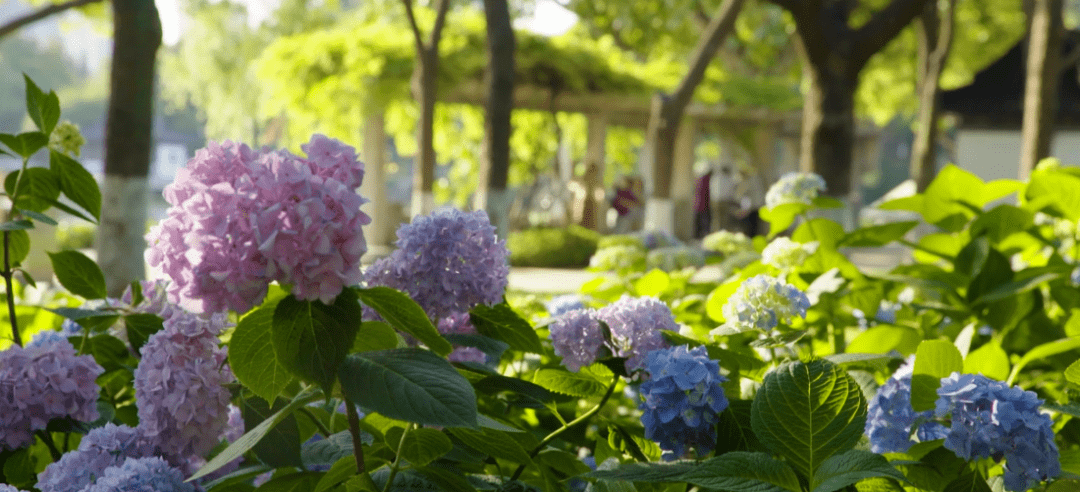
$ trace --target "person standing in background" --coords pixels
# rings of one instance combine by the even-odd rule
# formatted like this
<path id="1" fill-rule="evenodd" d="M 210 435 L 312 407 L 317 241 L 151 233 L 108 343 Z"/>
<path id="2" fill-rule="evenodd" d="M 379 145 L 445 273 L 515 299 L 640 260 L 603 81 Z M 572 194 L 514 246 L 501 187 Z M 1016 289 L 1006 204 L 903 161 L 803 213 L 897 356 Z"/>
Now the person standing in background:
<path id="1" fill-rule="evenodd" d="M 737 228 L 735 215 L 738 205 L 736 190 L 738 183 L 733 168 L 733 164 L 729 162 L 722 162 L 719 167 L 719 173 L 713 181 L 713 193 L 718 225 L 718 230 L 732 230 Z"/>
<path id="2" fill-rule="evenodd" d="M 695 217 L 695 221 L 694 238 L 701 239 L 712 231 L 712 216 L 711 212 L 712 204 L 710 199 L 711 193 L 711 183 L 713 175 L 711 167 L 707 172 L 697 178 L 695 185 L 694 205 Z"/>

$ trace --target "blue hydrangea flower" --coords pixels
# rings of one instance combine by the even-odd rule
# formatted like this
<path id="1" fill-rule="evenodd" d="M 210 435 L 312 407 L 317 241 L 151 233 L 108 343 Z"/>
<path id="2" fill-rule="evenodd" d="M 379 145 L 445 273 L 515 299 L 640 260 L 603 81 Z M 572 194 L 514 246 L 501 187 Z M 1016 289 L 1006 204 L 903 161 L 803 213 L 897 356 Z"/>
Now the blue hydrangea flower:
<path id="1" fill-rule="evenodd" d="M 579 295 L 575 294 L 566 294 L 553 297 L 546 305 L 550 316 L 555 317 L 570 311 L 581 309 L 585 307 Z"/>
<path id="2" fill-rule="evenodd" d="M 657 268 L 667 272 L 679 270 L 690 267 L 697 268 L 704 266 L 705 262 L 704 253 L 700 250 L 695 248 L 684 246 L 672 246 L 658 248 L 649 252 L 646 258 L 646 262 L 647 268 Z"/>
<path id="3" fill-rule="evenodd" d="M 193 492 L 197 490 L 193 485 L 184 483 L 184 477 L 180 470 L 172 467 L 159 457 L 147 457 L 145 458 L 127 458 L 121 465 L 107 468 L 101 477 L 92 485 L 84 489 L 83 492 Z"/>
<path id="4" fill-rule="evenodd" d="M 917 422 L 921 422 L 914 436 L 920 442 L 945 438 L 948 431 L 942 424 L 932 421 L 933 411 L 914 412 L 911 402 L 911 384 L 913 368 L 913 359 L 903 365 L 878 389 L 878 393 L 869 402 L 865 433 L 870 441 L 871 451 L 876 453 L 905 452 L 916 442 L 912 437 L 912 428 Z"/>
<path id="5" fill-rule="evenodd" d="M 0 492 L 24 492 L 19 489 L 18 489 L 11 485 L 7 484 L 0 484 Z"/>
<path id="6" fill-rule="evenodd" d="M 646 249 L 650 250 L 664 247 L 681 246 L 684 244 L 670 232 L 661 230 L 645 230 L 634 234 L 640 238 L 642 243 Z"/>
<path id="7" fill-rule="evenodd" d="M 94 429 L 84 436 L 76 450 L 64 454 L 59 461 L 49 464 L 38 476 L 37 488 L 42 492 L 79 492 L 102 477 L 107 468 L 121 465 L 128 458 L 140 458 L 153 456 L 153 445 L 136 430 L 126 426 L 119 426 L 109 423 L 102 427 Z"/>
<path id="8" fill-rule="evenodd" d="M 449 208 L 438 210 L 428 216 L 418 216 L 409 224 L 403 224 L 397 231 L 396 250 L 388 257 L 375 262 L 365 273 L 368 285 L 391 287 L 405 292 L 422 307 L 432 320 L 439 320 L 453 313 L 464 312 L 479 304 L 496 304 L 501 302 L 508 281 L 509 265 L 505 241 L 496 238 L 495 229 L 484 211 L 467 212 Z M 365 319 L 376 319 L 375 313 L 369 310 L 365 312 Z"/>
<path id="9" fill-rule="evenodd" d="M 79 356 L 69 341 L 54 331 L 41 332 L 25 347 L 14 345 L 0 353 L 0 450 L 21 448 L 33 441 L 32 432 L 46 428 L 50 419 L 70 417 L 77 421 L 90 422 L 100 417 L 96 405 L 100 389 L 94 380 L 105 371 L 90 355 Z"/>
<path id="10" fill-rule="evenodd" d="M 649 351 L 669 347 L 660 330 L 679 332 L 679 328 L 670 309 L 666 304 L 654 297 L 631 297 L 624 294 L 619 300 L 598 310 L 596 316 L 608 325 L 611 335 L 611 351 L 614 356 L 627 358 L 625 365 L 627 373 L 631 373 L 644 367 L 646 355 Z"/>
<path id="11" fill-rule="evenodd" d="M 901 307 L 900 302 L 891 302 L 884 300 L 879 302 L 879 307 L 875 315 L 875 318 L 878 322 L 890 324 L 895 324 L 896 322 L 897 313 Z"/>
<path id="12" fill-rule="evenodd" d="M 766 194 L 765 200 L 767 208 L 774 208 L 780 205 L 791 203 L 802 203 L 810 205 L 820 192 L 826 190 L 826 184 L 822 176 L 812 173 L 804 173 L 790 172 L 781 176 L 779 180 L 770 187 Z"/>
<path id="13" fill-rule="evenodd" d="M 560 315 L 548 326 L 553 347 L 556 354 L 562 358 L 562 363 L 570 370 L 576 372 L 582 367 L 591 365 L 600 357 L 604 343 L 604 336 L 595 310 L 589 309 L 578 309 Z"/>
<path id="14" fill-rule="evenodd" d="M 642 400 L 638 408 L 643 411 L 641 420 L 645 430 L 645 437 L 656 442 L 664 452 L 662 457 L 668 461 L 689 456 L 692 450 L 700 458 L 714 449 L 716 444 L 715 426 L 719 415 L 729 404 L 721 385 L 727 379 L 720 374 L 717 361 L 709 359 L 705 348 L 700 346 L 690 350 L 685 346 L 649 351 L 644 368 L 648 378 L 641 386 Z"/>
<path id="15" fill-rule="evenodd" d="M 992 457 L 1005 460 L 1003 480 L 1007 489 L 1014 491 L 1025 491 L 1040 482 L 1060 475 L 1059 452 L 1054 440 L 1051 418 L 1039 412 L 1039 406 L 1044 402 L 1033 392 L 1009 387 L 1002 382 L 989 379 L 981 375 L 954 373 L 946 378 L 942 378 L 935 409 L 936 417 L 951 416 L 951 427 L 944 446 L 965 460 Z"/>
<path id="16" fill-rule="evenodd" d="M 787 323 L 795 316 L 804 317 L 810 305 L 809 299 L 802 291 L 778 278 L 763 274 L 752 277 L 743 282 L 729 298 L 722 310 L 726 322 L 725 327 L 737 332 L 756 330 L 768 331 L 776 328 L 780 321 Z"/>
<path id="17" fill-rule="evenodd" d="M 222 434 L 227 428 L 231 395 L 225 385 L 234 381 L 233 375 L 225 363 L 226 353 L 219 345 L 217 335 L 225 324 L 225 315 L 219 314 L 206 318 L 188 314 L 173 316 L 165 321 L 163 329 L 151 336 L 141 350 L 142 358 L 134 374 L 134 385 L 140 423 L 138 428 L 174 466 L 181 466 L 192 456 L 204 456 L 220 441 Z"/>

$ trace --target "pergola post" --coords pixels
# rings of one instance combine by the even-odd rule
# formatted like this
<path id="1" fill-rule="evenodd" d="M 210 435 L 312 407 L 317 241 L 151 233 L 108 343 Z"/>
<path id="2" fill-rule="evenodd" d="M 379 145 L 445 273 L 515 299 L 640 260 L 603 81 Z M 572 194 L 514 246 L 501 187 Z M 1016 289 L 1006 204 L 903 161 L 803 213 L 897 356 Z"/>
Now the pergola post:
<path id="1" fill-rule="evenodd" d="M 671 184 L 671 193 L 674 209 L 673 232 L 676 237 L 683 240 L 692 239 L 693 235 L 694 215 L 693 204 L 695 189 L 695 179 L 693 168 L 697 138 L 700 128 L 700 122 L 695 118 L 688 118 L 683 120 L 675 144 Z"/>
<path id="2" fill-rule="evenodd" d="M 607 115 L 602 113 L 588 113 L 587 118 L 588 123 L 586 155 L 585 159 L 586 169 L 584 177 L 586 193 L 581 226 L 602 232 L 606 230 L 606 218 L 608 209 L 603 180 L 605 172 L 607 126 L 608 120 Z"/>
<path id="3" fill-rule="evenodd" d="M 362 159 L 365 165 L 365 174 L 360 190 L 362 196 L 371 200 L 365 207 L 367 213 L 372 219 L 365 234 L 368 245 L 368 251 L 380 256 L 389 250 L 393 241 L 392 234 L 397 225 L 390 216 L 390 210 L 386 192 L 385 160 L 386 150 L 386 136 L 383 112 L 369 114 L 364 120 L 362 153 Z"/>

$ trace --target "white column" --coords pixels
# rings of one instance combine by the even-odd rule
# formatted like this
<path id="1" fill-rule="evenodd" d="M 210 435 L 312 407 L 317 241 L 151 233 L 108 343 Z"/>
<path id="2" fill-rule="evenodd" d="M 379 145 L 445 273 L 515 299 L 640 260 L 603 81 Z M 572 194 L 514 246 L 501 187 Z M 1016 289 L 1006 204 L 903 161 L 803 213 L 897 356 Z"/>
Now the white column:
<path id="1" fill-rule="evenodd" d="M 385 171 L 386 139 L 383 113 L 377 113 L 366 116 L 363 132 L 362 159 L 365 165 L 365 175 L 360 190 L 360 194 L 371 201 L 362 208 L 372 219 L 365 232 L 369 250 L 379 255 L 389 248 L 393 240 L 393 232 L 396 228 L 395 217 L 390 217 L 390 210 L 388 201 Z"/>

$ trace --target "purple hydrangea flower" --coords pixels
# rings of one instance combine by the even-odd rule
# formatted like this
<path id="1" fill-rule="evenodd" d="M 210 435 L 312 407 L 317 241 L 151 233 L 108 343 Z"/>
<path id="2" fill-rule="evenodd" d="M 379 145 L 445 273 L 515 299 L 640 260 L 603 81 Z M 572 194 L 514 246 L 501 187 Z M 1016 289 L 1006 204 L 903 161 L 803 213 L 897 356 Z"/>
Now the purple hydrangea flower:
<path id="1" fill-rule="evenodd" d="M 471 322 L 469 313 L 461 312 L 463 313 L 454 313 L 439 320 L 437 327 L 440 334 L 476 334 L 478 333 L 475 327 Z M 487 356 L 484 352 L 477 348 L 464 346 L 455 346 L 454 350 L 448 356 L 448 360 L 452 362 L 474 362 L 482 364 L 486 362 Z"/>
<path id="2" fill-rule="evenodd" d="M 121 465 L 128 458 L 140 458 L 153 456 L 153 445 L 136 430 L 126 426 L 119 426 L 109 423 L 102 427 L 94 429 L 84 436 L 76 450 L 64 454 L 59 461 L 49 464 L 38 476 L 37 488 L 42 492 L 79 492 L 102 476 L 107 468 Z"/>
<path id="3" fill-rule="evenodd" d="M 23 492 L 22 490 L 18 489 L 11 485 L 7 484 L 0 484 L 0 492 Z"/>
<path id="4" fill-rule="evenodd" d="M 198 490 L 191 484 L 184 483 L 184 477 L 180 470 L 172 467 L 159 457 L 146 457 L 144 458 L 127 458 L 120 466 L 113 466 L 105 469 L 103 475 L 92 485 L 85 488 L 82 492 L 194 492 Z"/>
<path id="5" fill-rule="evenodd" d="M 366 200 L 354 191 L 363 174 L 363 164 L 355 160 L 355 152 L 342 144 L 317 135 L 304 148 L 314 154 L 305 159 L 284 151 L 253 151 L 245 145 L 231 142 L 211 143 L 196 154 L 165 189 L 164 196 L 171 206 L 166 217 L 147 234 L 147 262 L 163 271 L 173 281 L 169 286 L 170 298 L 192 312 L 246 311 L 263 299 L 271 280 L 292 286 L 292 293 L 300 299 L 331 302 L 345 286 L 360 283 L 359 259 L 367 248 L 361 227 L 371 221 L 359 208 Z"/>
<path id="6" fill-rule="evenodd" d="M 151 336 L 142 349 L 142 358 L 135 372 L 134 384 L 140 422 L 139 429 L 173 465 L 179 466 L 192 456 L 205 456 L 219 441 L 228 424 L 230 393 L 224 385 L 233 381 L 233 375 L 225 363 L 226 353 L 218 344 L 217 334 L 225 324 L 225 316 L 219 313 L 207 319 L 189 314 L 174 316 L 165 321 L 163 329 Z"/>
<path id="7" fill-rule="evenodd" d="M 1059 452 L 1054 440 L 1051 418 L 1039 412 L 1039 406 L 1044 402 L 1033 392 L 1009 387 L 1004 383 L 978 375 L 954 373 L 946 378 L 942 378 L 935 409 L 936 417 L 951 415 L 951 427 L 944 446 L 965 460 L 992 457 L 1005 460 L 1003 480 L 1008 491 L 1025 491 L 1040 482 L 1060 475 Z"/>
<path id="8" fill-rule="evenodd" d="M 240 408 L 231 404 L 228 407 L 228 418 L 227 425 L 223 433 L 224 442 L 231 444 L 244 435 L 245 431 L 245 427 Z M 240 456 L 213 472 L 200 478 L 198 482 L 204 484 L 222 477 L 238 469 L 244 458 Z M 180 469 L 188 475 L 190 475 L 202 468 L 209 461 L 201 456 L 190 456 Z"/>
<path id="9" fill-rule="evenodd" d="M 553 297 L 546 305 L 550 316 L 555 317 L 570 311 L 581 309 L 585 307 L 579 295 L 575 294 L 566 294 Z"/>
<path id="10" fill-rule="evenodd" d="M 562 357 L 562 363 L 570 370 L 576 372 L 582 367 L 591 365 L 600 357 L 604 343 L 603 331 L 599 323 L 596 311 L 591 309 L 579 309 L 560 314 L 548 327 L 553 347 L 556 354 Z"/>
<path id="11" fill-rule="evenodd" d="M 611 351 L 617 357 L 628 358 L 625 365 L 628 373 L 644 367 L 646 355 L 649 351 L 669 346 L 662 336 L 661 330 L 679 331 L 670 308 L 664 303 L 653 297 L 632 297 L 625 295 L 617 301 L 597 311 L 597 318 L 606 323 L 611 331 Z"/>
<path id="12" fill-rule="evenodd" d="M 717 361 L 709 359 L 705 348 L 700 346 L 690 350 L 685 346 L 650 351 L 646 356 L 645 370 L 648 378 L 641 386 L 642 400 L 638 408 L 643 411 L 641 420 L 645 430 L 645 437 L 658 443 L 666 461 L 687 457 L 693 451 L 700 457 L 713 450 L 716 444 L 715 426 L 719 415 L 729 404 L 721 384 L 728 379 L 719 374 L 719 366 Z"/>
<path id="13" fill-rule="evenodd" d="M 129 285 L 120 298 L 120 303 L 129 306 L 137 312 L 156 315 L 165 320 L 171 318 L 174 314 L 186 312 L 181 307 L 169 301 L 168 294 L 168 281 L 160 280 L 146 280 L 140 281 L 142 296 L 142 302 L 133 305 L 134 295 Z"/>
<path id="14" fill-rule="evenodd" d="M 765 331 L 775 329 L 780 321 L 787 322 L 794 316 L 804 317 L 810 305 L 808 297 L 799 289 L 778 278 L 763 274 L 752 277 L 743 282 L 730 297 L 722 309 L 727 326 L 741 332 L 755 329 Z"/>
<path id="15" fill-rule="evenodd" d="M 87 423 L 100 417 L 96 405 L 100 389 L 94 380 L 105 371 L 90 355 L 79 356 L 72 345 L 56 331 L 41 332 L 26 348 L 15 345 L 0 353 L 0 448 L 16 449 L 32 443 L 32 432 L 46 428 L 50 419 L 67 417 Z"/>
<path id="16" fill-rule="evenodd" d="M 428 216 L 418 216 L 409 224 L 403 224 L 397 231 L 396 249 L 390 256 L 374 262 L 366 272 L 368 285 L 391 287 L 405 292 L 422 307 L 431 319 L 438 320 L 455 313 L 464 312 L 479 304 L 496 304 L 501 302 L 506 286 L 509 272 L 508 251 L 503 240 L 498 239 L 485 211 L 465 212 L 449 208 L 436 211 Z M 375 313 L 368 311 L 366 318 L 371 319 Z"/>
<path id="17" fill-rule="evenodd" d="M 933 411 L 914 412 L 911 402 L 911 382 L 914 362 L 909 360 L 896 371 L 878 390 L 877 394 L 869 401 L 865 432 L 870 441 L 871 451 L 876 453 L 905 452 L 917 441 L 912 439 L 912 427 L 921 421 L 916 433 L 919 442 L 945 438 L 949 429 L 937 422 L 932 421 Z"/>

